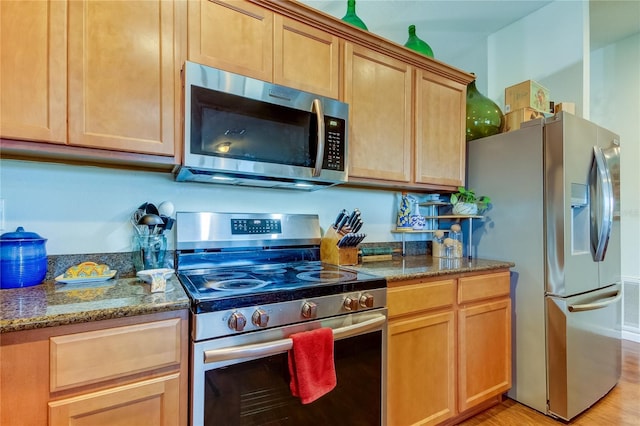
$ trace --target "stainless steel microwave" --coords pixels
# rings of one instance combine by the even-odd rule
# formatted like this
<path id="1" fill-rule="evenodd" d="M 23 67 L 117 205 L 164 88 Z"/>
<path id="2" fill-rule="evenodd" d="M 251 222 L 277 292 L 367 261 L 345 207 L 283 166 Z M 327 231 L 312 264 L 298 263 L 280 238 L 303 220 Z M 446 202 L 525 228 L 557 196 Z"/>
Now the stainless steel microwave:
<path id="1" fill-rule="evenodd" d="M 185 181 L 313 190 L 346 182 L 348 174 L 348 105 L 340 101 L 277 85 L 187 61 L 184 68 L 184 149 L 183 162 L 176 174 L 176 181 Z"/>

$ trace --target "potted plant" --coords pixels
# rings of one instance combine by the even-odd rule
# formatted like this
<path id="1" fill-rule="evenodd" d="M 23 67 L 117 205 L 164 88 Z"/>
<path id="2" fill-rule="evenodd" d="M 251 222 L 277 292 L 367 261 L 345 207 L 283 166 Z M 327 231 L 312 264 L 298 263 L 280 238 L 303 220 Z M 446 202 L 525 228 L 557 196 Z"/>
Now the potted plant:
<path id="1" fill-rule="evenodd" d="M 453 206 L 453 213 L 461 215 L 474 215 L 487 209 L 491 201 L 491 199 L 487 196 L 476 196 L 474 190 L 462 187 L 458 187 L 458 192 L 451 194 L 450 201 Z"/>

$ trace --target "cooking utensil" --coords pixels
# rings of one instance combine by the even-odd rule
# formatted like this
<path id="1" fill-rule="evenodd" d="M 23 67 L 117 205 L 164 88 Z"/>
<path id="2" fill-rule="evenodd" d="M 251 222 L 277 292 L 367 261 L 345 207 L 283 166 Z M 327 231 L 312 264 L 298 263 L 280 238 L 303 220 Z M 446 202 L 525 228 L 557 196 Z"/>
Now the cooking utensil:
<path id="1" fill-rule="evenodd" d="M 350 218 L 349 223 L 349 227 L 351 228 L 352 232 L 354 228 L 356 223 L 360 216 L 360 212 L 359 209 L 355 208 Z"/>
<path id="2" fill-rule="evenodd" d="M 158 207 L 159 215 L 164 216 L 171 217 L 174 213 L 175 212 L 175 208 L 172 202 L 168 201 L 163 201 Z"/>
<path id="3" fill-rule="evenodd" d="M 339 233 L 343 234 L 346 233 L 346 230 L 344 229 L 348 222 L 349 218 L 349 216 L 345 214 L 337 229 Z"/>
<path id="4" fill-rule="evenodd" d="M 164 221 L 159 215 L 153 214 L 146 214 L 140 218 L 137 224 L 140 225 L 145 225 L 148 229 L 150 234 L 154 235 L 159 233 L 163 228 L 158 225 L 164 225 Z"/>
<path id="5" fill-rule="evenodd" d="M 159 216 L 160 214 L 158 209 L 154 204 L 150 203 L 146 203 L 145 213 L 154 215 Z"/>
<path id="6" fill-rule="evenodd" d="M 348 213 L 346 209 L 343 209 L 338 215 L 335 220 L 333 226 L 336 230 L 338 230 L 341 222 Z"/>
<path id="7" fill-rule="evenodd" d="M 34 232 L 25 232 L 23 227 L 18 227 L 15 232 L 4 233 L 0 237 L 0 289 L 15 288 L 34 286 L 41 283 L 45 279 L 47 268 L 47 257 L 45 245 L 47 240 Z"/>

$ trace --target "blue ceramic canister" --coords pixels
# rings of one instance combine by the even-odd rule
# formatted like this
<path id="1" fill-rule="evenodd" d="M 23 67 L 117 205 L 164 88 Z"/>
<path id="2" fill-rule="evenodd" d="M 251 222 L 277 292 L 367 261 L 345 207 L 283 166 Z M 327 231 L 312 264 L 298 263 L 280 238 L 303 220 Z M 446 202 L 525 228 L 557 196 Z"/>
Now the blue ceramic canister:
<path id="1" fill-rule="evenodd" d="M 0 237 L 0 289 L 19 288 L 33 286 L 41 283 L 45 279 L 47 268 L 47 258 L 45 245 L 47 240 L 36 233 L 24 231 L 23 227 L 18 227 L 16 231 L 3 234 Z"/>

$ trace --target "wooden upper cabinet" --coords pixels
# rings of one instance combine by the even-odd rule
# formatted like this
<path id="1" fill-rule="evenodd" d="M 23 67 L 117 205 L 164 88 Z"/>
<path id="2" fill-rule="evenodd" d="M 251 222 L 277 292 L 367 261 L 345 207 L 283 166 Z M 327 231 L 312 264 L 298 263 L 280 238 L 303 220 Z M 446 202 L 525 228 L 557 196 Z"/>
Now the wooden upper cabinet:
<path id="1" fill-rule="evenodd" d="M 274 13 L 244 0 L 202 0 L 188 2 L 188 60 L 261 80 L 272 81 L 273 76 L 273 27 Z"/>
<path id="2" fill-rule="evenodd" d="M 339 38 L 300 22 L 276 14 L 274 22 L 274 82 L 278 84 L 299 89 L 316 94 L 336 99 L 339 97 Z"/>
<path id="3" fill-rule="evenodd" d="M 415 183 L 428 184 L 456 187 L 464 184 L 465 161 L 466 89 L 465 85 L 424 70 L 418 70 L 416 74 L 415 141 Z"/>
<path id="4" fill-rule="evenodd" d="M 349 181 L 386 182 L 408 183 L 411 178 L 411 123 L 412 67 L 408 64 L 362 46 L 347 42 L 345 46 L 344 75 L 344 98 L 350 107 L 349 146 Z"/>
<path id="5" fill-rule="evenodd" d="M 67 94 L 66 81 L 66 35 L 67 3 L 63 1 L 0 1 L 0 136 L 4 138 L 34 140 L 65 144 L 67 135 L 66 118 Z"/>
<path id="6" fill-rule="evenodd" d="M 169 2 L 158 0 L 143 1 L 69 1 L 68 67 L 69 113 L 69 144 L 74 145 L 123 151 L 170 155 L 174 155 L 174 146 L 177 136 L 177 120 L 179 68 L 177 61 L 174 37 L 179 8 L 184 7 L 182 2 Z"/>
<path id="7" fill-rule="evenodd" d="M 304 23 L 273 12 L 245 0 L 203 0 L 189 2 L 188 24 L 188 60 L 235 73 L 333 98 L 339 98 L 339 38 L 331 34 Z"/>

